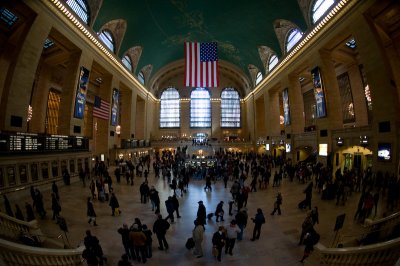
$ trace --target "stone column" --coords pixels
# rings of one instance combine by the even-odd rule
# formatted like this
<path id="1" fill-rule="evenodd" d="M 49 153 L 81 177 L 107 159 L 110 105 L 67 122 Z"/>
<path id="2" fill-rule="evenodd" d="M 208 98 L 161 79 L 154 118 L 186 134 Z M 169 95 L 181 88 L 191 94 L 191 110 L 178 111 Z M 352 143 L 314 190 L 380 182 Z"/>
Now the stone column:
<path id="1" fill-rule="evenodd" d="M 304 132 L 305 121 L 304 120 L 304 109 L 303 96 L 301 86 L 299 80 L 299 76 L 295 74 L 288 75 L 288 82 L 289 86 L 288 89 L 289 99 L 290 115 L 291 119 L 290 128 L 292 134 L 299 134 Z"/>
<path id="2" fill-rule="evenodd" d="M 356 122 L 356 126 L 368 126 L 368 113 L 363 84 L 359 68 L 357 64 L 349 66 L 348 71 L 350 82 L 353 100 L 354 110 Z"/>
<path id="3" fill-rule="evenodd" d="M 30 30 L 26 32 L 26 37 L 21 47 L 20 51 L 12 61 L 16 62 L 12 69 L 9 69 L 10 81 L 6 80 L 2 93 L 2 97 L 0 107 L 0 111 L 2 114 L 0 117 L 0 127 L 5 130 L 14 131 L 25 132 L 27 128 L 27 110 L 30 103 L 31 93 L 38 65 L 43 48 L 43 44 L 51 29 L 51 25 L 47 24 L 39 15 L 32 23 Z M 11 126 L 11 117 L 14 117 L 18 125 L 14 126 Z"/>
<path id="4" fill-rule="evenodd" d="M 331 52 L 325 50 L 321 50 L 320 53 L 319 64 L 321 77 L 324 87 L 325 98 L 327 114 L 327 118 L 317 118 L 316 122 L 318 130 L 324 129 L 328 129 L 328 131 L 334 129 L 338 129 L 343 127 L 343 121 L 339 88 L 337 80 L 335 68 Z"/>

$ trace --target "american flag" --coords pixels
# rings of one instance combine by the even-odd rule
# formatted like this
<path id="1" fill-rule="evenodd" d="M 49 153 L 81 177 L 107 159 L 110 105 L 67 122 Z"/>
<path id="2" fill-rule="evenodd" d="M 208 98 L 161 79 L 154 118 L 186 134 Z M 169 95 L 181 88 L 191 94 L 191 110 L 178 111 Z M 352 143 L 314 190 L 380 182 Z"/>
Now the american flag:
<path id="1" fill-rule="evenodd" d="M 185 50 L 185 86 L 190 87 L 218 87 L 219 83 L 218 76 L 218 63 L 217 44 L 216 42 L 208 43 L 193 43 L 185 42 L 184 48 Z"/>
<path id="2" fill-rule="evenodd" d="M 93 117 L 97 117 L 98 118 L 107 120 L 109 119 L 110 105 L 110 104 L 99 97 L 97 96 L 95 96 L 93 111 Z"/>

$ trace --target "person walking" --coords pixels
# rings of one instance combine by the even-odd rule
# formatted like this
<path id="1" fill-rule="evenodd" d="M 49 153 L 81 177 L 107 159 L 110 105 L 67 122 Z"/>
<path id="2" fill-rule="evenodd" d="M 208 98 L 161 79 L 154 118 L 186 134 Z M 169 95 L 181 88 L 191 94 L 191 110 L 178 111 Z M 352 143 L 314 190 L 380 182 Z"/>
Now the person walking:
<path id="1" fill-rule="evenodd" d="M 319 216 L 318 207 L 316 206 L 315 205 L 312 211 L 311 210 L 311 215 L 313 227 L 315 224 L 319 224 Z"/>
<path id="2" fill-rule="evenodd" d="M 304 238 L 307 233 L 314 230 L 313 227 L 312 213 L 310 210 L 307 215 L 304 221 L 303 222 L 302 226 L 302 230 L 300 238 L 298 245 L 302 245 L 303 243 Z"/>
<path id="3" fill-rule="evenodd" d="M 58 200 L 60 199 L 59 194 L 59 190 L 57 185 L 55 181 L 53 181 L 52 186 L 52 191 L 55 195 L 57 200 Z"/>
<path id="4" fill-rule="evenodd" d="M 158 191 L 152 186 L 149 192 L 149 195 L 152 206 L 152 211 L 156 211 L 155 212 L 157 215 L 160 211 L 160 200 Z"/>
<path id="5" fill-rule="evenodd" d="M 240 232 L 238 233 L 237 238 L 239 241 L 243 239 L 243 235 L 244 229 L 247 225 L 248 219 L 247 208 L 243 208 L 236 214 L 235 219 L 239 228 L 240 228 Z"/>
<path id="6" fill-rule="evenodd" d="M 127 255 L 128 259 L 133 259 L 134 255 L 133 253 L 132 256 L 130 252 L 131 250 L 131 243 L 129 239 L 129 235 L 130 231 L 127 224 L 123 224 L 123 226 L 122 227 L 118 229 L 118 233 L 121 235 L 123 246 L 125 251 L 125 255 Z"/>
<path id="7" fill-rule="evenodd" d="M 170 223 L 173 224 L 174 222 L 174 214 L 173 214 L 175 210 L 174 208 L 174 204 L 171 196 L 169 196 L 167 200 L 166 199 L 165 204 L 168 215 L 165 219 L 166 220 L 170 219 Z"/>
<path id="8" fill-rule="evenodd" d="M 57 196 L 54 192 L 51 194 L 52 202 L 52 207 L 53 215 L 52 219 L 55 220 L 60 214 L 61 210 L 61 206 L 58 199 L 57 200 Z"/>
<path id="9" fill-rule="evenodd" d="M 12 210 L 11 205 L 9 201 L 7 196 L 5 195 L 3 195 L 5 210 L 6 208 L 6 214 L 9 216 L 14 217 L 14 214 Z"/>
<path id="10" fill-rule="evenodd" d="M 271 215 L 274 215 L 276 211 L 278 211 L 278 215 L 281 215 L 281 211 L 280 206 L 281 205 L 283 200 L 282 197 L 281 193 L 279 191 L 276 197 L 276 200 L 274 204 L 274 209 L 271 213 Z"/>
<path id="11" fill-rule="evenodd" d="M 146 236 L 145 249 L 145 253 L 147 258 L 151 258 L 152 256 L 152 233 L 150 229 L 149 230 L 146 224 L 143 224 L 142 226 L 142 230 L 143 232 Z"/>
<path id="12" fill-rule="evenodd" d="M 181 218 L 179 211 L 179 207 L 180 205 L 176 195 L 174 194 L 172 197 L 173 206 L 177 216 L 177 218 Z"/>
<path id="13" fill-rule="evenodd" d="M 220 221 L 224 221 L 223 217 L 224 215 L 223 205 L 224 203 L 223 201 L 219 201 L 221 202 L 217 205 L 215 213 L 216 218 L 216 222 L 219 222 L 219 218 L 222 220 Z"/>
<path id="14" fill-rule="evenodd" d="M 25 204 L 26 213 L 27 217 L 27 221 L 29 222 L 35 219 L 35 217 L 32 205 L 27 202 Z"/>
<path id="15" fill-rule="evenodd" d="M 15 210 L 16 208 L 15 214 L 15 218 L 20 220 L 24 221 L 24 217 L 22 212 L 18 204 L 15 204 Z"/>
<path id="16" fill-rule="evenodd" d="M 238 235 L 241 231 L 237 224 L 238 223 L 234 220 L 232 220 L 230 224 L 226 229 L 226 237 L 225 254 L 229 253 L 232 257 L 233 253 L 233 249 L 235 245 L 235 242 L 238 236 Z"/>
<path id="17" fill-rule="evenodd" d="M 198 204 L 199 204 L 197 214 L 197 219 L 200 224 L 205 225 L 206 223 L 206 209 L 203 203 L 203 201 L 199 201 Z"/>
<path id="18" fill-rule="evenodd" d="M 147 260 L 145 250 L 146 235 L 140 230 L 139 229 L 137 224 L 132 225 L 132 230 L 129 234 L 129 238 L 133 245 L 136 258 L 138 262 L 141 262 L 146 263 Z"/>
<path id="19" fill-rule="evenodd" d="M 194 222 L 195 226 L 195 227 L 192 232 L 192 236 L 195 244 L 194 249 L 194 255 L 197 255 L 197 258 L 199 258 L 203 257 L 202 243 L 204 236 L 204 232 L 205 230 L 203 225 L 196 219 Z"/>
<path id="20" fill-rule="evenodd" d="M 159 213 L 157 219 L 153 225 L 153 233 L 156 234 L 159 244 L 158 250 L 159 249 L 160 250 L 168 249 L 169 247 L 168 243 L 165 237 L 166 233 L 170 226 L 170 225 L 166 220 L 162 219 L 162 215 L 160 214 Z"/>
<path id="21" fill-rule="evenodd" d="M 252 241 L 258 240 L 259 238 L 260 237 L 262 224 L 266 223 L 265 222 L 265 218 L 261 209 L 259 207 L 257 210 L 257 213 L 254 218 L 252 218 L 253 223 L 255 224 L 254 227 L 253 232 L 253 236 L 251 240 Z"/>
<path id="22" fill-rule="evenodd" d="M 87 200 L 87 210 L 88 222 L 90 225 L 93 220 L 93 226 L 97 226 L 96 219 L 96 215 L 93 204 L 91 197 L 88 197 Z"/>
<path id="23" fill-rule="evenodd" d="M 218 261 L 221 261 L 222 249 L 224 247 L 226 238 L 225 229 L 223 226 L 219 226 L 218 231 L 214 233 L 212 239 L 213 249 L 216 250 L 216 254 L 214 254 L 214 255 Z"/>
<path id="24" fill-rule="evenodd" d="M 112 193 L 110 198 L 109 205 L 111 207 L 112 211 L 112 216 L 117 215 L 118 215 L 122 212 L 119 209 L 119 203 L 117 197 L 116 198 L 115 193 Z"/>

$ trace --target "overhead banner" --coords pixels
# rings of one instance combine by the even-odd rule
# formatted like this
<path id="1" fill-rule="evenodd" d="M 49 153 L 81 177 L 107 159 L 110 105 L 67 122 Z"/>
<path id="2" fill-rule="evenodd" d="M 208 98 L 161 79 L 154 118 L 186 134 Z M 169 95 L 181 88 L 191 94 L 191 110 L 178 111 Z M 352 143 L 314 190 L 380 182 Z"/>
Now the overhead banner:
<path id="1" fill-rule="evenodd" d="M 115 88 L 113 89 L 112 100 L 111 117 L 111 124 L 112 126 L 116 126 L 118 125 L 119 109 L 119 90 Z"/>
<path id="2" fill-rule="evenodd" d="M 322 80 L 319 67 L 315 67 L 315 68 L 311 70 L 312 77 L 313 81 L 314 93 L 316 104 L 316 117 L 319 118 L 325 117 L 327 116 L 326 107 L 325 97 L 324 93 L 324 89 Z"/>
<path id="3" fill-rule="evenodd" d="M 291 121 L 290 120 L 290 111 L 288 90 L 287 88 L 283 90 L 282 94 L 283 102 L 284 120 L 284 125 L 290 125 Z"/>
<path id="4" fill-rule="evenodd" d="M 77 118 L 82 119 L 84 118 L 85 106 L 87 90 L 89 79 L 89 70 L 81 66 L 80 73 L 77 88 L 76 95 L 74 113 L 74 117 Z"/>

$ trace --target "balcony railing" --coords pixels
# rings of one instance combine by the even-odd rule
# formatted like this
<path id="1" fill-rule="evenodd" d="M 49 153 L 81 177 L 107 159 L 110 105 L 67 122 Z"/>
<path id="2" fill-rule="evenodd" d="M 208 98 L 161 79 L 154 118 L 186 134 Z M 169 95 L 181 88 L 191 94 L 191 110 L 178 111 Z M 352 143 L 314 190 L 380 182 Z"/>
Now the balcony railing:
<path id="1" fill-rule="evenodd" d="M 382 265 L 394 265 L 400 259 L 400 237 L 392 240 L 376 244 L 358 247 L 342 248 L 327 248 L 319 243 L 314 247 L 314 251 L 307 262 L 306 259 L 306 265 L 319 265 L 323 266 L 327 265 L 354 266 L 363 265 L 361 266 L 369 265 L 373 266 Z"/>
<path id="2" fill-rule="evenodd" d="M 68 266 L 85 265 L 82 259 L 82 255 L 84 248 L 83 246 L 79 247 L 75 249 L 53 249 L 45 248 L 33 247 L 12 242 L 0 238 L 0 265 L 21 265 L 28 266 L 32 265 L 51 266 L 57 265 L 64 266 Z"/>

